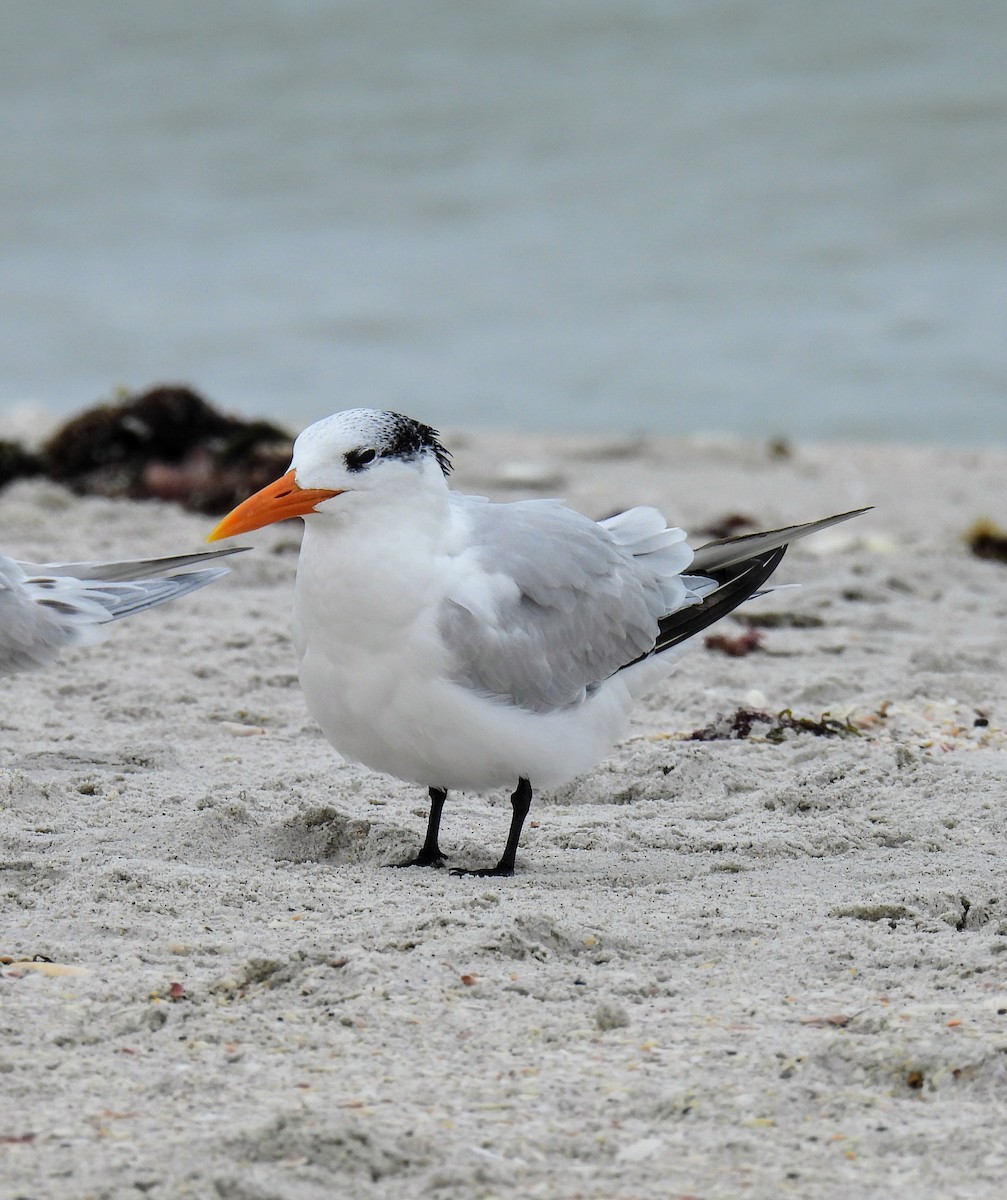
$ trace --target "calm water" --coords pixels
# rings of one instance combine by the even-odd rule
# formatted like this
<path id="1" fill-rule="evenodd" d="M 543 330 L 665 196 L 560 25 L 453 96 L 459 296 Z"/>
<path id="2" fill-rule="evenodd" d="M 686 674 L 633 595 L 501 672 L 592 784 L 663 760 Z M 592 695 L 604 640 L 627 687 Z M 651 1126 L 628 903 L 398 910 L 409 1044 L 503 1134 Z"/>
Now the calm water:
<path id="1" fill-rule="evenodd" d="M 358 0 L 164 0 L 5 0 L 0 136 L 0 405 L 28 400 L 67 413 L 125 386 L 186 379 L 226 408 L 301 423 L 346 405 L 395 406 L 438 423 L 561 429 L 733 430 L 755 434 L 1007 443 L 1007 5 L 1001 0 L 524 0 Z"/>

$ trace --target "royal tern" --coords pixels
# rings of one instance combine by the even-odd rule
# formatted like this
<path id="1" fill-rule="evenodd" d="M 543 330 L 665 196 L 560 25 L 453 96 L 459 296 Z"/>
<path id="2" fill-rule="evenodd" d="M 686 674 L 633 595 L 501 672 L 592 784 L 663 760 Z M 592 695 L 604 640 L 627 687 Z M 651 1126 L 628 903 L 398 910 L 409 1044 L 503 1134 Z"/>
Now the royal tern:
<path id="1" fill-rule="evenodd" d="M 236 507 L 210 534 L 210 541 L 243 533 L 288 517 L 305 518 L 295 589 L 293 625 L 300 680 L 309 709 L 330 742 L 348 759 L 429 789 L 430 811 L 425 841 L 410 865 L 440 865 L 444 857 L 437 841 L 442 807 L 450 789 L 482 791 L 516 782 L 508 841 L 496 867 L 459 874 L 510 875 L 533 788 L 557 786 L 595 766 L 626 731 L 632 704 L 670 673 L 686 641 L 760 590 L 782 558 L 789 542 L 857 514 L 846 513 L 799 526 L 713 542 L 694 552 L 654 508 L 635 508 L 597 523 L 552 499 L 498 503 L 448 490 L 450 457 L 434 429 L 394 412 L 358 409 L 335 414 L 312 425 L 296 439 L 289 472 Z"/>
<path id="2" fill-rule="evenodd" d="M 193 565 L 242 550 L 238 548 L 153 559 L 111 562 L 29 564 L 0 555 L 0 676 L 49 664 L 64 647 L 100 641 L 106 624 L 185 595 L 225 575 L 229 569 L 221 566 L 189 571 Z"/>

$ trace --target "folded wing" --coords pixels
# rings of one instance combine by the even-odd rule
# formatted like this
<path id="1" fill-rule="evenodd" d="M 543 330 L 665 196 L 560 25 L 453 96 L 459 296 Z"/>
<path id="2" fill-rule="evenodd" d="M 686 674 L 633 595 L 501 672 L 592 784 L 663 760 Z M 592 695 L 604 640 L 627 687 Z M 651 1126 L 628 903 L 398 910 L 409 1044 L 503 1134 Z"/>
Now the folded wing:
<path id="1" fill-rule="evenodd" d="M 637 507 L 598 524 L 552 500 L 493 505 L 477 498 L 455 496 L 456 516 L 468 526 L 468 547 L 452 563 L 452 580 L 440 612 L 440 631 L 452 655 L 454 680 L 482 693 L 534 711 L 547 711 L 578 703 L 618 670 L 690 639 L 760 591 L 781 561 L 789 543 L 867 510 L 858 510 L 802 525 L 712 542 L 692 552 L 681 529 L 668 528 L 658 510 Z"/>
<path id="2" fill-rule="evenodd" d="M 682 576 L 693 555 L 681 530 L 667 528 L 662 516 L 654 509 L 634 509 L 599 524 L 554 501 L 530 501 L 493 505 L 468 497 L 456 498 L 457 518 L 466 523 L 468 548 L 451 563 L 451 583 L 440 614 L 440 631 L 452 654 L 454 679 L 475 690 L 534 711 L 547 711 L 580 702 L 594 688 L 626 664 L 653 649 L 664 614 L 698 603 L 712 582 Z"/>

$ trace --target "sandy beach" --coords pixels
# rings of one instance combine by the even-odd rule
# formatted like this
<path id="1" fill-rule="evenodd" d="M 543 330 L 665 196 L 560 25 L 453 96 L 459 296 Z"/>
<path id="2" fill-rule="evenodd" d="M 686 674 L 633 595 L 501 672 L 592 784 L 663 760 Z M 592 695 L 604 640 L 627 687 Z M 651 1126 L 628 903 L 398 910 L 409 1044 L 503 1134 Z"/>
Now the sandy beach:
<path id="1" fill-rule="evenodd" d="M 1007 525 L 1007 452 L 795 444 L 786 454 L 732 439 L 569 438 L 445 432 L 456 459 L 455 487 L 503 499 L 556 494 L 595 518 L 644 502 L 696 534 L 731 512 L 769 528 L 872 503 L 874 512 L 791 548 L 776 580 L 801 584 L 748 605 L 764 641 L 744 658 L 699 646 L 638 712 L 634 735 L 588 776 L 536 799 L 513 879 L 484 880 L 386 866 L 419 847 L 426 796 L 339 759 L 309 719 L 298 686 L 288 621 L 300 523 L 254 533 L 227 579 L 191 597 L 115 626 L 105 644 L 67 654 L 49 671 L 4 680 L 0 725 L 0 954 L 14 960 L 0 969 L 0 1196 L 42 1200 L 208 1197 L 239 1200 L 767 1198 L 1002 1197 L 1007 1176 L 1007 655 L 1007 566 L 971 556 L 962 536 L 980 516 Z M 198 550 L 212 523 L 165 504 L 79 499 L 52 483 L 28 481 L 0 492 L 0 552 L 30 560 L 147 556 Z M 456 862 L 495 862 L 508 826 L 508 798 L 452 795 L 441 841 Z M 714 737 L 740 708 L 832 723 L 836 736 L 756 724 L 747 738 Z"/>

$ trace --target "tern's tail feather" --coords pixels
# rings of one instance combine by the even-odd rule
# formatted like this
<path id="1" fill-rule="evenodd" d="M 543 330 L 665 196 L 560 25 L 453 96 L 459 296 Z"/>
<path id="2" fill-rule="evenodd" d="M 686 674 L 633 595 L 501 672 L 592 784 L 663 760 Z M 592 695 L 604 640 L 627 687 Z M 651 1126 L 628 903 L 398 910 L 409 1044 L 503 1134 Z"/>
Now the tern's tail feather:
<path id="1" fill-rule="evenodd" d="M 674 611 L 659 621 L 660 633 L 650 655 L 658 654 L 684 642 L 727 615 L 747 600 L 760 593 L 784 556 L 789 543 L 865 512 L 866 508 L 832 516 L 818 521 L 785 528 L 710 542 L 695 551 L 689 570 L 699 572 L 715 585 L 706 590 L 699 604 Z M 699 593 L 703 580 L 696 580 L 693 590 Z"/>
<path id="2" fill-rule="evenodd" d="M 779 529 L 722 539 L 707 543 L 695 550 L 689 571 L 708 573 L 714 570 L 725 568 L 782 546 L 869 511 L 870 506 L 811 522 Z"/>

